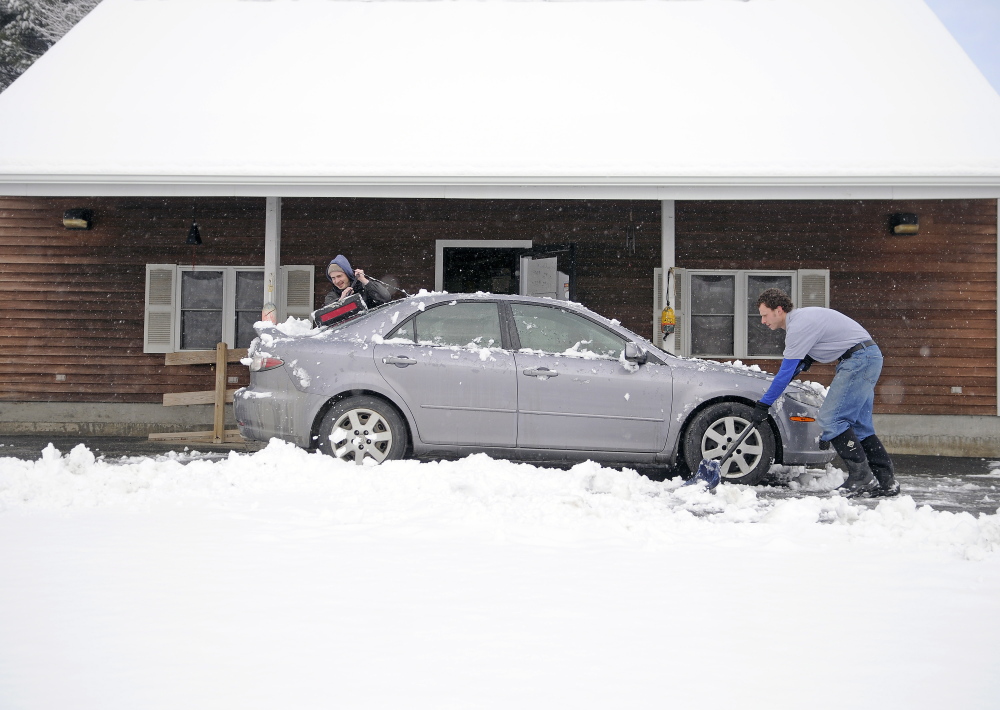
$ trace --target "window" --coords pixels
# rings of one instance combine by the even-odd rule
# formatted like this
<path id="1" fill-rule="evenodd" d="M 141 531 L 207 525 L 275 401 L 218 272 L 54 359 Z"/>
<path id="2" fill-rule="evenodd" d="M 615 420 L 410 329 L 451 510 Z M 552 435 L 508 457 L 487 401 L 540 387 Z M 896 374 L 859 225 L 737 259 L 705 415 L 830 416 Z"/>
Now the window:
<path id="1" fill-rule="evenodd" d="M 796 307 L 828 305 L 829 270 L 760 271 L 740 270 L 717 271 L 678 269 L 674 271 L 680 290 L 677 335 L 677 350 L 683 355 L 717 358 L 780 358 L 784 347 L 784 331 L 772 331 L 761 324 L 756 299 L 767 288 L 779 288 L 790 295 Z"/>
<path id="2" fill-rule="evenodd" d="M 549 353 L 591 355 L 602 357 L 617 358 L 625 347 L 625 339 L 582 316 L 559 308 L 517 303 L 511 303 L 512 310 L 521 348 Z"/>
<path id="3" fill-rule="evenodd" d="M 147 270 L 144 352 L 167 352 L 214 349 L 219 342 L 226 342 L 230 348 L 247 348 L 256 335 L 253 326 L 260 318 L 265 296 L 264 269 L 260 267 L 182 266 L 169 264 L 149 264 Z M 312 266 L 282 266 L 281 270 L 283 302 L 278 306 L 278 317 L 281 322 L 289 316 L 308 317 L 314 307 Z"/>
<path id="4" fill-rule="evenodd" d="M 434 307 L 401 324 L 389 337 L 406 339 L 421 344 L 437 346 L 452 346 L 482 348 L 494 348 L 501 347 L 501 334 L 498 308 L 496 304 L 491 302 L 481 302 L 477 303 L 464 302 Z"/>

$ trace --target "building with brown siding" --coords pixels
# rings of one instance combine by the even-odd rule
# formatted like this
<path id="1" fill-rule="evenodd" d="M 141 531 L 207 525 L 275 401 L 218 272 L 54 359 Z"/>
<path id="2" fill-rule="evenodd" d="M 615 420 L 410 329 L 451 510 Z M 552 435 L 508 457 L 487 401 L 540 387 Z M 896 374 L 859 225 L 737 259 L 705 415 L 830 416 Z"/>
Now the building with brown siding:
<path id="1" fill-rule="evenodd" d="M 215 377 L 207 366 L 165 366 L 163 352 L 203 347 L 183 324 L 219 317 L 228 345 L 238 347 L 267 287 L 283 315 L 302 315 L 321 303 L 327 287 L 322 266 L 336 253 L 406 291 L 441 288 L 517 289 L 516 262 L 494 269 L 461 267 L 503 250 L 560 248 L 558 269 L 573 278 L 573 298 L 654 340 L 665 288 L 678 315 L 678 330 L 663 346 L 683 354 L 742 361 L 774 372 L 778 361 L 756 337 L 747 304 L 761 285 L 786 283 L 802 303 L 824 303 L 862 321 L 882 347 L 887 360 L 875 403 L 881 434 L 894 451 L 998 455 L 998 207 L 1000 176 L 1000 100 L 920 0 L 717 3 L 247 3 L 207 0 L 202 4 L 106 1 L 0 98 L 0 284 L 7 306 L 0 320 L 0 432 L 136 433 L 189 429 L 212 419 L 205 406 L 162 408 L 163 393 L 210 389 Z M 203 280 L 219 305 L 200 309 L 175 299 L 180 279 Z M 62 216 L 70 209 L 90 210 L 90 229 L 65 229 Z M 895 234 L 890 222 L 896 214 L 917 215 L 917 234 Z M 169 277 L 167 303 L 156 303 L 159 274 Z M 815 366 L 809 378 L 828 384 L 832 366 Z M 204 49 L 179 56 L 171 47 L 190 45 L 193 36 Z M 885 36 L 919 38 L 886 51 Z M 186 243 L 192 220 L 199 224 L 201 245 Z"/>

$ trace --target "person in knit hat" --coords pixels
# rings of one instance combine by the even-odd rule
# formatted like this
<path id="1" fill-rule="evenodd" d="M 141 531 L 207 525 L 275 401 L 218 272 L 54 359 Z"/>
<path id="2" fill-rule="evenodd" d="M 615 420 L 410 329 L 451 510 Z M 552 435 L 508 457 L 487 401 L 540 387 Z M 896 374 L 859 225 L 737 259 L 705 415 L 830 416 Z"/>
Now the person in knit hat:
<path id="1" fill-rule="evenodd" d="M 333 286 L 325 299 L 324 305 L 328 305 L 356 293 L 360 295 L 369 308 L 389 302 L 391 298 L 389 291 L 383 286 L 372 279 L 368 278 L 362 269 L 353 269 L 347 258 L 343 254 L 339 254 L 327 264 L 326 275 Z"/>

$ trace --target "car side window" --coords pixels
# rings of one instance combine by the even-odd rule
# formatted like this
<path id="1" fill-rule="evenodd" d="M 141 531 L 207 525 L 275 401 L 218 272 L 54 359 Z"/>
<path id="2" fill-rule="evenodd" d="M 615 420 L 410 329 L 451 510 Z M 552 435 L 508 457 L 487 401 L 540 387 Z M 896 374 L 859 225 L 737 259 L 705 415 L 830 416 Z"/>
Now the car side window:
<path id="1" fill-rule="evenodd" d="M 500 347 L 502 342 L 498 307 L 496 303 L 484 302 L 460 302 L 440 305 L 429 309 L 419 314 L 394 333 L 394 337 L 405 337 L 425 345 L 483 348 Z M 404 326 L 410 329 L 407 334 L 400 333 Z"/>
<path id="2" fill-rule="evenodd" d="M 521 348 L 559 354 L 617 358 L 625 347 L 626 339 L 577 314 L 560 308 L 527 304 L 512 303 L 511 307 L 520 341 Z"/>
<path id="3" fill-rule="evenodd" d="M 413 325 L 414 327 L 414 319 L 410 318 L 400 325 L 387 336 L 387 340 L 392 340 L 396 339 L 405 340 L 411 342 L 415 342 Z"/>

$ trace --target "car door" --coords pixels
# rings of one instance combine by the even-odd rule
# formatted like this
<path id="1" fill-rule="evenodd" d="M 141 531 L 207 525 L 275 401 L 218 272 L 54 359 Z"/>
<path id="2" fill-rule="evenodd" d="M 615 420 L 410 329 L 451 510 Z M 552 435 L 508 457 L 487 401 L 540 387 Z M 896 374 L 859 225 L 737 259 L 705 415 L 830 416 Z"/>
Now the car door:
<path id="1" fill-rule="evenodd" d="M 407 404 L 414 418 L 420 441 L 431 444 L 513 447 L 516 442 L 516 390 L 515 365 L 512 353 L 503 349 L 498 303 L 489 301 L 456 301 L 431 307 L 404 322 L 383 341 L 374 346 L 375 365 L 385 380 Z"/>
<path id="2" fill-rule="evenodd" d="M 636 452 L 658 452 L 664 448 L 671 405 L 672 376 L 669 367 L 651 363 L 640 365 L 618 361 L 627 339 L 600 324 L 563 307 L 512 302 L 510 306 L 520 347 L 515 353 L 518 388 L 518 447 Z"/>

